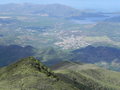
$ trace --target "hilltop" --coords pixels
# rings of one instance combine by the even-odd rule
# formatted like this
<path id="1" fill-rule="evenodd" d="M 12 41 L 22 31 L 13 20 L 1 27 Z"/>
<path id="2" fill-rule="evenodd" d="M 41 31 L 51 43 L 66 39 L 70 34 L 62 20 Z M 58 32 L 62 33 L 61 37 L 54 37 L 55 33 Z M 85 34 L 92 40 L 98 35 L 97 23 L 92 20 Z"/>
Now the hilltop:
<path id="1" fill-rule="evenodd" d="M 115 72 L 103 69 L 91 64 L 73 63 L 75 62 L 64 61 L 52 67 L 51 69 L 46 66 L 43 64 L 38 60 L 33 57 L 29 57 L 20 60 L 17 62 L 8 66 L 0 68 L 0 90 L 119 90 L 120 88 L 120 83 L 119 85 L 120 80 L 119 78 L 120 74 L 119 72 Z"/>
<path id="2" fill-rule="evenodd" d="M 79 90 L 75 88 L 70 84 L 68 84 L 60 80 L 59 79 L 53 72 L 39 61 L 32 57 L 28 57 L 28 58 L 23 59 L 9 66 L 1 68 L 0 71 L 0 90 L 67 90 L 65 89 L 74 90 Z"/>

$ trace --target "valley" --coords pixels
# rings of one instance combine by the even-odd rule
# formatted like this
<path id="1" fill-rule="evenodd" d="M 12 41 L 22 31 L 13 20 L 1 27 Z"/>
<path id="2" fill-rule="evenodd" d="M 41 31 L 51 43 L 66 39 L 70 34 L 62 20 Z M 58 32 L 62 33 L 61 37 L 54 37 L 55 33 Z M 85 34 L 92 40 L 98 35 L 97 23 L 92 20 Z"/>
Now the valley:
<path id="1" fill-rule="evenodd" d="M 120 25 L 119 21 L 115 22 L 113 19 L 118 17 L 120 15 L 118 14 L 111 14 L 91 12 L 81 11 L 74 9 L 73 8 L 61 5 L 57 5 L 57 4 L 52 7 L 52 5 L 43 6 L 39 5 L 35 6 L 34 5 L 30 5 L 32 9 L 32 13 L 27 11 L 29 5 L 27 6 L 23 5 L 16 8 L 16 10 L 12 10 L 12 7 L 8 5 L 9 9 L 10 10 L 3 11 L 0 10 L 0 45 L 4 46 L 17 45 L 23 47 L 30 46 L 34 48 L 35 50 L 34 55 L 30 55 L 36 57 L 41 58 L 41 52 L 45 50 L 46 51 L 49 47 L 56 48 L 56 53 L 51 54 L 53 55 L 42 55 L 45 56 L 45 57 L 43 61 L 44 62 L 51 65 L 52 64 L 56 63 L 65 59 L 69 59 L 72 60 L 72 59 L 65 57 L 70 55 L 68 54 L 72 51 L 90 46 L 90 45 L 96 47 L 102 46 L 107 47 L 120 48 L 120 39 L 119 35 L 120 31 L 119 32 Z M 99 66 L 101 66 L 110 69 L 119 71 L 119 64 L 116 64 L 116 59 L 119 61 L 119 57 L 117 55 L 116 58 L 112 58 L 110 62 L 106 62 L 106 59 L 105 61 L 101 58 L 97 60 L 100 62 L 95 62 L 89 58 L 89 59 L 85 60 L 78 60 L 86 63 L 86 61 L 90 59 L 91 60 L 89 63 L 93 63 Z M 48 8 L 53 9 L 54 7 L 58 7 L 63 16 L 59 16 L 56 10 L 54 10 L 54 13 L 49 12 L 49 9 L 44 9 L 45 7 Z M 20 14 L 16 14 L 17 10 L 21 11 L 21 8 L 25 8 L 22 15 Z M 84 23 L 84 19 L 86 21 L 87 18 L 89 20 L 86 22 L 93 21 L 95 22 L 93 23 Z M 74 11 L 74 17 L 69 16 L 70 11 L 71 12 Z M 37 9 L 38 7 L 44 10 L 45 13 L 43 13 L 39 10 Z M 21 58 L 17 58 L 12 60 L 13 61 L 15 61 Z M 65 10 L 67 11 L 63 11 L 63 7 L 68 9 Z M 16 4 L 13 4 L 13 8 L 17 6 Z M 87 57 L 83 54 L 81 58 L 82 59 L 84 55 L 86 59 Z M 35 11 L 38 13 L 33 13 L 33 11 Z M 94 19 L 99 19 L 102 21 L 96 20 Z M 80 56 L 74 55 L 78 58 Z M 8 60 L 3 58 L 4 61 Z M 82 24 L 81 18 L 82 18 L 83 22 Z M 63 57 L 59 56 L 63 54 Z M 81 23 L 76 22 L 78 21 L 81 22 Z M 60 54 L 57 52 L 61 52 Z M 90 57 L 94 57 L 96 56 L 92 56 Z M 11 59 L 10 61 L 8 64 L 11 62 Z M 82 13 L 81 15 L 79 14 Z"/>
<path id="2" fill-rule="evenodd" d="M 61 4 L 44 4 L 22 3 L 17 4 L 15 3 L 10 3 L 6 4 L 0 4 L 0 90 L 120 90 L 120 29 L 120 12 L 111 12 L 95 10 L 80 9 L 65 5 Z"/>

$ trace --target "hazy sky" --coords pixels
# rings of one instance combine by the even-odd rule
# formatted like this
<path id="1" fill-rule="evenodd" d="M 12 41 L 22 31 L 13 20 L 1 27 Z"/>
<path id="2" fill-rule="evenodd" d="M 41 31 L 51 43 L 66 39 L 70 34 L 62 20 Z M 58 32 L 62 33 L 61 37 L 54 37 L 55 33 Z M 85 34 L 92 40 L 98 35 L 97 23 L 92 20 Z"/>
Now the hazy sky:
<path id="1" fill-rule="evenodd" d="M 31 3 L 35 3 L 39 4 L 37 3 L 42 4 L 51 4 L 56 3 L 63 4 L 71 6 L 75 8 L 84 9 L 93 9 L 97 10 L 101 11 L 99 10 L 104 11 L 110 11 L 108 12 L 113 11 L 120 11 L 120 0 L 0 0 L 0 4 L 9 3 L 26 3 L 24 2 Z"/>

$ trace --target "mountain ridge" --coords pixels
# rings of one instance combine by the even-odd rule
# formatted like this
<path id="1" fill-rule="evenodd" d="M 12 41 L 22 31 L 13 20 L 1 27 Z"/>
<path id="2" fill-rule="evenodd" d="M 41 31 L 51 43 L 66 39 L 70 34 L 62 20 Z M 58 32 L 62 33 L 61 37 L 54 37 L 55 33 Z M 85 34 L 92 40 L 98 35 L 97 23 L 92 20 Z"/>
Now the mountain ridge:
<path id="1" fill-rule="evenodd" d="M 118 72 L 116 72 L 104 69 L 104 68 L 97 67 L 96 65 L 90 64 L 80 64 L 76 63 L 69 65 L 69 61 L 68 64 L 66 63 L 67 64 L 56 69 L 55 68 L 55 72 L 60 76 L 64 78 L 61 78 L 65 81 L 69 81 L 68 82 L 72 81 L 73 85 L 74 85 L 82 90 L 118 90 L 120 89 L 119 84 L 120 79 L 119 78 L 120 73 Z"/>
<path id="2" fill-rule="evenodd" d="M 51 70 L 41 63 L 40 62 L 40 61 L 32 57 L 30 57 L 22 59 L 15 63 L 10 65 L 11 66 L 7 66 L 0 69 L 0 90 L 63 90 L 67 89 L 72 90 L 78 90 L 78 89 L 74 87 L 70 84 L 64 82 L 60 80 L 59 79 Z M 64 87 L 61 86 L 65 85 L 64 86 Z"/>
<path id="3" fill-rule="evenodd" d="M 0 69 L 0 90 L 118 90 L 120 89 L 119 84 L 119 77 L 120 73 L 107 70 L 100 68 L 92 64 L 82 64 L 66 61 L 61 63 L 63 63 L 64 64 L 59 64 L 59 67 L 53 67 L 56 69 L 52 70 L 47 67 L 38 60 L 33 57 L 26 57 L 28 58 L 21 59 L 18 61 L 8 66 L 1 68 Z M 111 73 L 113 74 L 110 74 Z"/>
<path id="4" fill-rule="evenodd" d="M 89 12 L 88 10 L 88 12 L 85 10 L 81 10 L 74 8 L 73 7 L 61 4 L 28 4 L 30 3 L 18 4 L 15 3 L 11 4 L 6 4 L 0 5 L 0 12 L 2 16 L 2 14 L 5 15 L 3 14 L 10 15 L 8 14 L 12 15 L 10 14 L 17 15 L 31 15 L 46 16 L 55 17 L 69 19 L 76 19 L 74 20 L 79 19 L 84 19 L 88 17 L 106 17 L 105 15 L 100 12 Z"/>
<path id="5" fill-rule="evenodd" d="M 0 63 L 1 61 L 0 66 L 10 65 L 9 64 L 14 62 L 18 60 L 19 59 L 24 58 L 30 56 L 34 56 L 35 52 L 34 53 L 35 49 L 35 48 L 31 46 L 25 46 L 25 47 L 17 45 L 0 45 Z"/>

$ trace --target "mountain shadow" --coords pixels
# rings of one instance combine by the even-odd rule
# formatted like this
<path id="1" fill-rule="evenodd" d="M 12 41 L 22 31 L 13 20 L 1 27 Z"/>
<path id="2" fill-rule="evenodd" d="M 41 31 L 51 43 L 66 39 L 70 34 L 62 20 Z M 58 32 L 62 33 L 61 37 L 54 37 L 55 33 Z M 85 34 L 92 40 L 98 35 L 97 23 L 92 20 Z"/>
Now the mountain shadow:
<path id="1" fill-rule="evenodd" d="M 0 66 L 4 66 L 14 62 L 22 58 L 28 57 L 29 56 L 33 56 L 35 54 L 34 49 L 32 46 L 28 46 L 24 47 L 17 45 L 12 45 L 6 46 L 0 45 Z"/>

